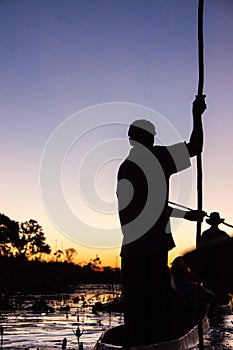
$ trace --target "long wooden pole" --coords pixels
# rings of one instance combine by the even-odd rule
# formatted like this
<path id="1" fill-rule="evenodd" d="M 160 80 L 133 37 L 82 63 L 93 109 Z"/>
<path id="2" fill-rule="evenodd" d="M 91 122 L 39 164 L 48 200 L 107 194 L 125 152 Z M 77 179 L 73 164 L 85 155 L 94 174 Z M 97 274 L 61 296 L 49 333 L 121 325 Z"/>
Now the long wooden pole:
<path id="1" fill-rule="evenodd" d="M 198 92 L 198 96 L 202 96 L 203 94 L 204 80 L 204 51 L 203 28 L 203 14 L 204 0 L 199 0 L 198 11 L 198 55 L 199 71 Z M 202 186 L 202 156 L 201 151 L 197 156 L 197 209 L 202 212 L 203 202 L 203 194 L 202 196 L 203 191 Z M 197 220 L 196 241 L 196 245 L 198 249 L 198 247 L 200 242 L 201 234 L 201 228 L 202 220 L 198 221 Z"/>
<path id="2" fill-rule="evenodd" d="M 198 9 L 198 57 L 199 69 L 198 92 L 198 96 L 203 96 L 204 78 L 204 51 L 203 28 L 203 16 L 204 0 L 199 0 Z M 197 210 L 202 211 L 203 202 L 202 189 L 202 155 L 200 152 L 197 156 Z M 198 285 L 197 298 L 198 318 L 198 322 L 199 344 L 199 350 L 203 350 L 204 345 L 203 344 L 203 334 L 201 308 L 201 287 L 199 282 Z M 196 238 L 196 246 L 198 249 L 199 245 L 201 236 L 201 229 L 202 221 L 197 221 Z"/>
<path id="3" fill-rule="evenodd" d="M 203 94 L 204 80 L 204 51 L 203 28 L 203 14 L 204 0 L 199 0 L 198 13 L 198 53 L 199 71 L 198 92 L 198 96 L 202 96 Z M 197 156 L 197 209 L 201 211 L 202 209 L 203 204 L 202 187 L 202 156 L 200 152 Z M 197 221 L 196 242 L 196 246 L 198 247 L 200 242 L 201 232 L 201 221 Z"/>
<path id="4" fill-rule="evenodd" d="M 204 82 L 204 48 L 203 29 L 203 14 L 204 4 L 204 0 L 199 0 L 198 9 L 198 52 L 199 72 L 198 91 L 198 95 L 201 96 L 202 96 L 203 92 Z"/>
<path id="5" fill-rule="evenodd" d="M 193 209 L 184 205 L 179 204 L 171 201 L 168 201 L 169 204 L 185 209 L 190 211 L 193 210 Z M 229 227 L 233 228 L 233 225 L 225 222 L 226 221 L 222 222 L 221 221 L 221 225 L 225 225 Z M 211 216 L 207 214 L 205 216 L 209 218 Z"/>

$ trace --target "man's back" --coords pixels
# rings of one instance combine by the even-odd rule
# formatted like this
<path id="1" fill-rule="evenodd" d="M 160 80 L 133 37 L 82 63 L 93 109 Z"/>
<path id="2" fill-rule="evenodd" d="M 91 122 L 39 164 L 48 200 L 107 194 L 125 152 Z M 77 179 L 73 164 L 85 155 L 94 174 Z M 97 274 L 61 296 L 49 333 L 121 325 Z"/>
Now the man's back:
<path id="1" fill-rule="evenodd" d="M 229 238 L 228 234 L 224 231 L 221 230 L 217 227 L 213 227 L 213 226 L 211 227 L 202 233 L 201 240 L 201 246 L 207 246 L 220 243 Z"/>
<path id="2" fill-rule="evenodd" d="M 168 205 L 169 179 L 172 174 L 189 167 L 190 163 L 185 144 L 179 144 L 167 147 L 163 146 L 156 146 L 148 147 L 138 144 L 132 148 L 128 156 L 121 165 L 118 172 L 118 183 L 117 190 L 119 209 L 119 215 L 124 237 L 122 250 L 121 254 L 149 254 L 158 251 L 168 251 L 168 246 L 167 237 L 165 233 L 167 225 L 169 225 Z M 170 226 L 167 231 L 170 233 Z"/>

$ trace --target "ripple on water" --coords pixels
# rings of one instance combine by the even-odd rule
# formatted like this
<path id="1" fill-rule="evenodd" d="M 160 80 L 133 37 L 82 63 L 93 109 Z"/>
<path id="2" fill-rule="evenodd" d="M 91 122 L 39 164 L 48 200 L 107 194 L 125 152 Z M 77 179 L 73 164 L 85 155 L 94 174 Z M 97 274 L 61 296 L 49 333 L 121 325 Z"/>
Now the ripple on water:
<path id="1" fill-rule="evenodd" d="M 84 350 L 93 350 L 94 345 L 104 329 L 121 324 L 123 320 L 122 314 L 117 313 L 107 314 L 109 313 L 92 314 L 92 306 L 95 301 L 107 300 L 111 297 L 112 289 L 105 285 L 86 285 L 80 287 L 74 294 L 66 295 L 66 303 L 71 307 L 68 313 L 58 311 L 63 302 L 62 297 L 59 301 L 57 296 L 49 296 L 49 303 L 56 303 L 57 309 L 55 313 L 47 314 L 36 314 L 27 310 L 23 311 L 17 311 L 0 315 L 0 323 L 4 328 L 4 338 L 3 349 L 12 350 L 38 350 L 53 350 L 62 348 L 62 342 L 65 337 L 67 338 L 67 349 L 72 350 L 77 350 L 78 346 L 77 339 L 74 333 L 78 326 L 83 333 L 80 339 L 84 345 Z M 215 327 L 212 327 L 210 332 L 204 339 L 205 350 L 233 350 L 233 315 L 225 316 L 222 322 Z M 78 303 L 73 303 L 73 299 L 80 295 L 80 299 Z M 86 301 L 86 307 L 82 307 L 84 301 Z M 191 349 L 198 350 L 198 347 Z"/>

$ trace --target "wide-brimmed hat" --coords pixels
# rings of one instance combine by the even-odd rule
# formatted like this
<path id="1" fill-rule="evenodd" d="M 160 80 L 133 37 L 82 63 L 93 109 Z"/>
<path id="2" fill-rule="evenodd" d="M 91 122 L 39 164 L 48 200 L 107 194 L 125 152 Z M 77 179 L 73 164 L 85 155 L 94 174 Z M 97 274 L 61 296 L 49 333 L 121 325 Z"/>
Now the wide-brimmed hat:
<path id="1" fill-rule="evenodd" d="M 210 213 L 208 220 L 207 218 L 206 221 L 207 223 L 211 225 L 215 224 L 219 224 L 223 222 L 224 222 L 225 219 L 221 218 L 220 217 L 220 216 L 218 212 L 214 212 Z"/>

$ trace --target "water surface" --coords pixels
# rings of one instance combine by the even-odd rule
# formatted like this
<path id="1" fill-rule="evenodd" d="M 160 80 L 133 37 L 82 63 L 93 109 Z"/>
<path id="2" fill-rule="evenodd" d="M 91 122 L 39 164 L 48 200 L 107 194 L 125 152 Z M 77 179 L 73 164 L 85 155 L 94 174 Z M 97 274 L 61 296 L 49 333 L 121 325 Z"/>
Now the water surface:
<path id="1" fill-rule="evenodd" d="M 111 299 L 114 295 L 114 293 L 119 292 L 119 286 L 115 286 L 103 285 L 83 285 L 78 287 L 74 293 L 68 295 L 64 294 L 48 296 L 46 298 L 47 303 L 55 308 L 55 313 L 37 313 L 27 310 L 34 299 L 41 296 L 32 296 L 26 300 L 17 296 L 15 302 L 21 303 L 20 310 L 9 312 L 2 312 L 0 315 L 0 323 L 3 327 L 4 332 L 2 349 L 20 350 L 24 349 L 31 350 L 43 350 L 62 349 L 62 342 L 65 337 L 67 338 L 67 350 L 78 350 L 78 340 L 75 334 L 77 328 L 83 333 L 80 339 L 84 346 L 84 350 L 92 350 L 95 343 L 103 331 L 110 326 L 115 326 L 123 323 L 123 315 L 120 313 L 102 313 L 94 314 L 91 307 L 98 301 L 105 302 Z M 221 322 L 211 328 L 209 333 L 204 338 L 205 350 L 233 350 L 233 315 L 228 315 L 223 318 Z M 69 306 L 69 311 L 61 311 L 60 307 Z M 79 300 L 75 299 L 77 296 Z"/>

